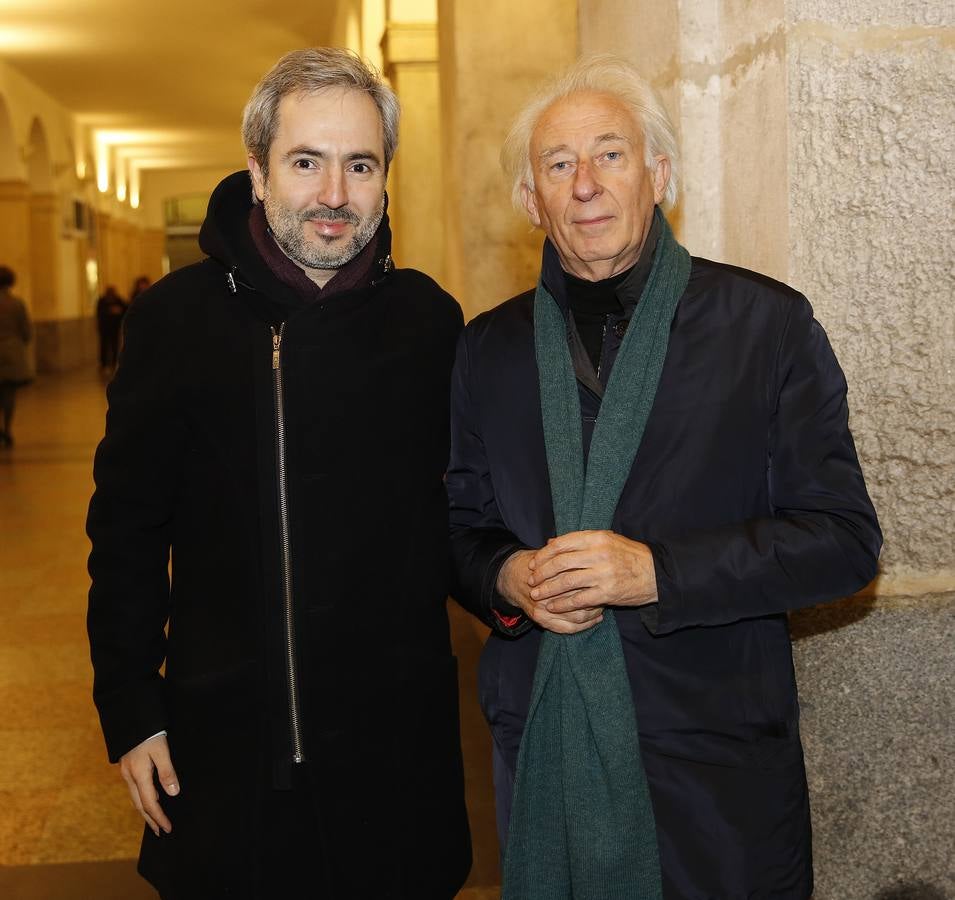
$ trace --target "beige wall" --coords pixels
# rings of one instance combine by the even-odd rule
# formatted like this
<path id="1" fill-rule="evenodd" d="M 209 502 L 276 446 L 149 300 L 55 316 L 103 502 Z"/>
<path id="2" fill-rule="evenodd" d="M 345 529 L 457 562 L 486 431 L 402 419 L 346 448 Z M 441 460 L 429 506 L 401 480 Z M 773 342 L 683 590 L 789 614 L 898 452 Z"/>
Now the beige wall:
<path id="1" fill-rule="evenodd" d="M 941 0 L 895 4 L 871 0 L 770 0 L 756 5 L 738 0 L 692 0 L 666 5 L 620 0 L 581 0 L 581 52 L 614 51 L 629 57 L 659 89 L 680 129 L 684 160 L 683 195 L 677 214 L 681 237 L 692 252 L 752 268 L 788 281 L 810 297 L 850 380 L 852 424 L 869 485 L 886 533 L 879 591 L 955 588 L 955 551 L 951 523 L 955 510 L 951 486 L 955 481 L 955 383 L 950 359 L 955 349 L 951 252 L 955 237 L 950 207 L 955 185 L 950 162 L 955 153 L 950 111 L 955 88 L 955 12 Z"/>
<path id="2" fill-rule="evenodd" d="M 425 2 L 411 3 L 389 3 L 389 18 L 382 43 L 385 72 L 401 102 L 400 144 L 389 178 L 389 214 L 394 236 L 393 252 L 397 265 L 415 268 L 425 272 L 441 283 L 445 282 L 444 248 L 436 223 L 440 221 L 443 159 L 441 130 L 437 24 L 434 4 Z"/>
<path id="3" fill-rule="evenodd" d="M 514 113 L 543 79 L 573 61 L 577 48 L 577 2 L 487 0 L 479 4 L 439 0 L 438 7 L 442 129 L 444 138 L 444 212 L 442 220 L 448 286 L 461 303 L 468 318 L 535 284 L 540 261 L 541 234 L 530 229 L 526 219 L 513 211 L 498 161 L 501 145 Z"/>

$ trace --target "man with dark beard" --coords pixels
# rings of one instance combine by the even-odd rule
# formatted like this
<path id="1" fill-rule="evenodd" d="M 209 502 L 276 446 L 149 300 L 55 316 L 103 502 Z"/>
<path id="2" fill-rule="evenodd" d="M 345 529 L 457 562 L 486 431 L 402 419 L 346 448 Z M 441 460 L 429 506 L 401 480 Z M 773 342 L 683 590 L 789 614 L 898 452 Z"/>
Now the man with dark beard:
<path id="1" fill-rule="evenodd" d="M 139 870 L 167 898 L 268 898 L 298 895 L 331 898 L 453 898 L 471 863 L 459 743 L 456 675 L 446 616 L 448 403 L 450 371 L 462 319 L 457 303 L 424 274 L 392 266 L 384 184 L 397 141 L 398 100 L 373 72 L 345 50 L 312 49 L 289 54 L 256 86 L 242 124 L 251 173 L 236 173 L 217 186 L 199 239 L 209 258 L 165 278 L 135 301 L 126 319 L 126 345 L 111 389 L 106 435 L 98 450 L 88 528 L 92 540 L 89 627 L 97 703 L 108 749 L 146 823 Z"/>

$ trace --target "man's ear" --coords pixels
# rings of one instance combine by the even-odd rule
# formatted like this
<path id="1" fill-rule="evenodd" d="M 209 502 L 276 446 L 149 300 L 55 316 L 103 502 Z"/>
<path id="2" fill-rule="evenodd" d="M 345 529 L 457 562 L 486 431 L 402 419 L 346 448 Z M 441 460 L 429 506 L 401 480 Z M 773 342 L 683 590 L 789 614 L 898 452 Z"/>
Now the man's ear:
<path id="1" fill-rule="evenodd" d="M 671 167 L 670 160 L 665 156 L 660 155 L 655 157 L 655 167 L 653 171 L 654 191 L 654 196 L 655 204 L 660 204 L 664 199 L 671 174 Z"/>
<path id="2" fill-rule="evenodd" d="M 535 194 L 526 183 L 522 183 L 520 189 L 521 195 L 521 199 L 529 219 L 535 227 L 541 227 L 541 220 L 538 211 Z"/>
<path id="3" fill-rule="evenodd" d="M 259 201 L 264 201 L 265 185 L 265 176 L 259 163 L 253 155 L 248 155 L 248 166 L 251 176 L 255 195 Z"/>

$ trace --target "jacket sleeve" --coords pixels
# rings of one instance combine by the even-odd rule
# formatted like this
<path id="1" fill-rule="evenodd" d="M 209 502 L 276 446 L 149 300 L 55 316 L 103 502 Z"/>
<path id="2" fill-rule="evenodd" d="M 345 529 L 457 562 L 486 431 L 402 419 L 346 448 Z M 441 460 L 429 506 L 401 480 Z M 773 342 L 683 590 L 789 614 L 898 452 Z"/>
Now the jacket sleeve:
<path id="1" fill-rule="evenodd" d="M 105 736 L 109 758 L 113 762 L 144 739 L 167 728 L 160 670 L 165 658 L 166 640 L 164 629 L 168 617 L 170 589 L 168 571 L 175 497 L 184 430 L 181 412 L 175 400 L 175 348 L 169 346 L 152 301 L 136 303 L 125 321 L 125 343 L 117 373 L 109 388 L 106 433 L 97 450 L 94 463 L 95 489 L 87 517 L 87 532 L 93 545 L 88 563 L 91 580 L 87 622 L 94 676 L 93 694 Z"/>
<path id="2" fill-rule="evenodd" d="M 848 425 L 847 384 L 822 327 L 814 320 L 809 302 L 801 297 L 792 305 L 780 339 L 775 368 L 766 385 L 771 412 L 767 474 L 771 516 L 648 542 L 654 557 L 659 603 L 642 611 L 643 621 L 652 632 L 662 635 L 684 627 L 726 624 L 741 619 L 773 614 L 846 596 L 862 588 L 875 577 L 882 538 L 876 515 L 868 495 Z"/>
<path id="3" fill-rule="evenodd" d="M 521 611 L 508 603 L 496 590 L 497 577 L 508 556 L 527 547 L 506 526 L 495 501 L 494 488 L 479 426 L 479 415 L 471 384 L 472 374 L 465 330 L 459 340 L 451 387 L 451 450 L 447 482 L 450 504 L 450 524 L 452 559 L 452 594 L 461 605 L 499 633 L 516 636 L 530 629 L 532 624 Z"/>

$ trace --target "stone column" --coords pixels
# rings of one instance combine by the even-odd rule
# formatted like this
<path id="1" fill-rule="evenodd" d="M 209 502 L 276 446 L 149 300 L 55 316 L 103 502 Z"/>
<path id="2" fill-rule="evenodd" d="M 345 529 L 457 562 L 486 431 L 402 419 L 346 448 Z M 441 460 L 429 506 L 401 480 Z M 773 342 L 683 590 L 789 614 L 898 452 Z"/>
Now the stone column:
<path id="1" fill-rule="evenodd" d="M 36 338 L 35 342 L 37 371 L 43 373 L 60 371 L 70 367 L 73 357 L 69 323 L 65 321 L 58 304 L 60 263 L 58 239 L 60 224 L 60 209 L 57 195 L 50 193 L 32 193 L 29 199 L 30 227 L 30 275 Z"/>
<path id="2" fill-rule="evenodd" d="M 443 158 L 440 122 L 437 25 L 435 21 L 392 21 L 388 22 L 382 44 L 384 71 L 401 101 L 400 145 L 389 177 L 390 215 L 394 236 L 394 256 L 397 264 L 422 270 L 443 284 L 445 280 L 441 217 L 441 175 Z"/>
<path id="3" fill-rule="evenodd" d="M 955 542 L 952 523 L 955 518 L 955 368 L 955 271 L 952 267 L 955 136 L 951 114 L 955 83 L 955 8 L 944 2 L 789 0 L 787 65 L 789 141 L 790 279 L 813 299 L 846 371 L 851 391 L 852 425 L 886 540 L 875 596 L 797 617 L 797 670 L 804 688 L 806 748 L 817 828 L 816 855 L 821 898 L 955 897 L 955 790 Z"/>
<path id="4" fill-rule="evenodd" d="M 505 184 L 498 161 L 501 145 L 515 113 L 542 81 L 574 61 L 577 48 L 577 3 L 572 0 L 529 0 L 519 3 L 497 0 L 475 3 L 438 0 L 442 132 L 444 141 L 444 236 L 448 282 L 469 318 L 534 285 L 539 269 L 542 238 L 510 204 L 510 186 Z"/>

